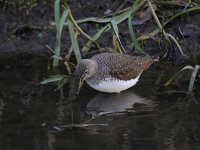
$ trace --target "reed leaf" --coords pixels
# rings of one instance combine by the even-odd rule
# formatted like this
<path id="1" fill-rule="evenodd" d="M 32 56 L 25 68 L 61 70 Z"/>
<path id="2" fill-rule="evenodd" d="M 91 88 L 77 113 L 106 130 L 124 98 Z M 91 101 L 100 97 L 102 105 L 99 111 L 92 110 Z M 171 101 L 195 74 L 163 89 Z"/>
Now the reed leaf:
<path id="1" fill-rule="evenodd" d="M 172 39 L 177 46 L 182 56 L 186 54 L 183 53 L 183 51 L 181 47 L 173 35 L 167 33 L 166 35 Z"/>
<path id="2" fill-rule="evenodd" d="M 173 75 L 164 85 L 165 86 L 166 86 L 170 85 L 172 81 L 176 78 L 177 78 L 178 75 L 183 71 L 189 69 L 189 70 L 193 70 L 195 68 L 189 65 L 187 66 L 186 66 L 182 69 Z"/>
<path id="3" fill-rule="evenodd" d="M 181 12 L 176 14 L 170 18 L 165 22 L 163 24 L 163 28 L 165 26 L 172 21 L 178 17 L 179 17 L 186 14 L 196 11 L 200 11 L 200 7 L 192 7 L 194 8 L 190 8 Z M 149 33 L 144 35 L 142 35 L 136 39 L 139 41 L 144 40 L 146 40 L 154 36 L 160 32 L 161 31 L 160 28 L 156 28 L 156 29 Z"/>
<path id="4" fill-rule="evenodd" d="M 63 60 L 63 58 L 59 56 L 55 55 L 53 55 L 52 58 L 54 59 Z"/>
<path id="5" fill-rule="evenodd" d="M 85 19 L 84 21 L 97 21 L 99 23 L 107 23 L 104 27 L 93 36 L 91 37 L 95 40 L 96 40 L 105 32 L 111 29 L 111 27 L 110 23 L 113 19 L 115 23 L 115 24 L 119 24 L 125 20 L 131 15 L 141 8 L 144 4 L 145 4 L 146 0 L 136 0 L 132 6 L 124 12 L 122 12 L 122 13 L 118 15 L 113 17 L 114 18 L 108 18 L 102 19 L 98 18 L 98 19 L 93 17 L 91 18 Z M 91 41 L 88 41 L 84 47 L 82 48 L 82 52 L 84 52 L 84 53 L 88 51 L 91 45 Z M 81 21 L 83 22 L 83 20 Z"/>
<path id="6" fill-rule="evenodd" d="M 50 78 L 43 80 L 45 81 L 40 82 L 40 84 L 45 84 L 53 82 L 56 82 L 62 80 L 64 78 L 68 77 L 68 75 L 56 75 L 52 76 L 48 77 Z"/>
<path id="7" fill-rule="evenodd" d="M 200 11 L 200 7 L 192 7 L 194 8 L 190 8 L 185 10 L 181 12 L 176 14 L 169 19 L 164 23 L 164 26 L 170 22 L 178 17 L 179 17 L 186 14 L 196 11 Z"/>
<path id="8" fill-rule="evenodd" d="M 54 10 L 56 25 L 56 32 L 57 30 L 56 38 L 55 53 L 56 56 L 60 56 L 61 46 L 61 35 L 62 31 L 66 18 L 68 14 L 68 12 L 66 11 L 64 11 L 60 19 L 60 0 L 56 0 L 54 6 Z M 56 57 L 54 57 L 53 64 L 54 67 L 58 66 L 59 62 L 59 59 Z"/>
<path id="9" fill-rule="evenodd" d="M 81 55 L 77 39 L 74 29 L 74 27 L 72 22 L 68 17 L 67 21 L 70 34 L 71 42 L 72 42 L 72 46 L 74 50 L 75 56 L 78 64 L 79 62 L 80 64 L 81 58 L 82 60 Z"/>
<path id="10" fill-rule="evenodd" d="M 123 47 L 119 36 L 119 32 L 117 24 L 114 19 L 113 21 L 112 19 L 111 24 L 111 25 L 115 34 L 117 38 L 117 40 L 119 44 L 119 49 L 120 53 L 125 53 L 125 49 Z"/>
<path id="11" fill-rule="evenodd" d="M 195 80 L 197 75 L 197 73 L 200 68 L 200 66 L 198 65 L 196 65 L 195 68 L 194 68 L 191 76 L 189 85 L 188 90 L 189 93 L 192 93 L 194 85 Z"/>
<path id="12" fill-rule="evenodd" d="M 195 6 L 195 3 L 190 0 L 177 0 L 179 1 L 175 0 L 163 0 L 159 2 L 161 5 L 168 5 L 183 6 L 187 6 L 185 7 L 191 6 Z"/>
<path id="13" fill-rule="evenodd" d="M 80 23 L 78 24 L 88 22 L 101 23 L 109 23 L 112 19 L 112 17 L 106 18 L 101 18 L 93 17 L 90 17 L 86 18 L 77 20 L 77 23 Z"/>
<path id="14" fill-rule="evenodd" d="M 115 53 L 119 52 L 120 48 L 119 41 L 118 43 L 117 37 L 113 31 L 112 40 L 113 47 L 109 50 L 111 50 L 111 52 Z M 120 53 L 121 53 L 121 52 L 120 51 Z"/>
<path id="15" fill-rule="evenodd" d="M 56 0 L 54 4 L 54 14 L 55 16 L 56 28 L 60 27 L 58 26 L 60 18 L 60 0 Z M 58 31 L 58 30 L 57 29 L 57 31 Z"/>
<path id="16" fill-rule="evenodd" d="M 71 69 L 67 60 L 65 61 L 64 62 L 64 63 L 69 74 L 71 74 Z"/>
<path id="17" fill-rule="evenodd" d="M 61 45 L 59 31 L 60 24 L 59 26 L 60 18 L 60 0 L 56 0 L 54 4 L 54 11 L 56 26 L 57 33 L 56 36 L 56 42 L 55 49 L 55 53 L 58 57 L 60 54 L 60 43 Z M 58 66 L 59 60 L 55 58 L 53 61 L 53 65 L 54 67 Z"/>
<path id="18" fill-rule="evenodd" d="M 64 77 L 60 79 L 58 85 L 59 86 L 55 89 L 53 90 L 55 91 L 60 90 L 69 80 L 69 76 L 65 75 L 66 76 L 62 76 Z"/>
<path id="19" fill-rule="evenodd" d="M 160 30 L 160 32 L 161 30 L 166 40 L 169 41 L 168 36 L 167 36 L 165 31 L 158 18 L 154 10 L 152 3 L 151 4 L 150 0 L 147 0 L 147 3 L 151 11 L 155 21 L 157 25 Z"/>
<path id="20" fill-rule="evenodd" d="M 154 36 L 160 32 L 160 30 L 161 29 L 157 28 L 151 32 L 147 34 L 142 35 L 136 39 L 139 41 L 141 41 L 146 40 Z"/>
<path id="21" fill-rule="evenodd" d="M 58 27 L 59 34 L 61 37 L 62 30 L 66 19 L 69 13 L 67 10 L 65 10 L 62 15 L 59 22 L 59 29 Z"/>
<path id="22" fill-rule="evenodd" d="M 129 31 L 131 38 L 132 41 L 136 50 L 139 50 L 141 53 L 146 54 L 146 52 L 144 52 L 144 51 L 141 47 L 136 37 L 135 33 L 133 29 L 132 22 L 132 16 L 130 15 L 128 19 L 128 25 Z"/>
<path id="23" fill-rule="evenodd" d="M 136 0 L 132 6 L 126 11 L 117 16 L 113 17 L 112 21 L 113 20 L 115 20 L 117 24 L 121 23 L 122 22 L 127 19 L 128 19 L 129 16 L 133 14 L 137 11 L 143 6 L 146 1 L 147 0 Z"/>

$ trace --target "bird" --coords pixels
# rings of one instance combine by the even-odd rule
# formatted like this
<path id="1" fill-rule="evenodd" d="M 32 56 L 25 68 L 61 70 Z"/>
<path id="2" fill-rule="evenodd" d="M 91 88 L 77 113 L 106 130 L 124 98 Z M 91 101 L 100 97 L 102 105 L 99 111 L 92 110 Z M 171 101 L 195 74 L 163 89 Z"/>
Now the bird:
<path id="1" fill-rule="evenodd" d="M 128 89 L 135 85 L 138 81 L 143 71 L 149 68 L 151 64 L 158 60 L 156 59 L 155 59 L 148 55 L 144 56 L 133 56 L 125 54 L 115 53 L 101 53 L 96 55 L 95 55 L 89 59 L 82 59 L 81 61 L 77 66 L 75 71 L 75 75 L 79 76 L 80 78 L 78 90 L 78 94 L 84 81 L 86 81 L 89 86 L 100 92 L 113 93 L 120 93 L 120 92 Z"/>

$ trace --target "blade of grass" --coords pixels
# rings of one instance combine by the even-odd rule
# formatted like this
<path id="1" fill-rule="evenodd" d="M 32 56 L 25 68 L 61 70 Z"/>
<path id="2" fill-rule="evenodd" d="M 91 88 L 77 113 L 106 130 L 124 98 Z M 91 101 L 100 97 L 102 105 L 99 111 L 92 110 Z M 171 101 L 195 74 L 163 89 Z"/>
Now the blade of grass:
<path id="1" fill-rule="evenodd" d="M 196 7 L 194 8 L 190 8 L 182 12 L 176 14 L 169 19 L 165 22 L 164 21 L 163 28 L 165 26 L 172 21 L 178 17 L 179 17 L 186 14 L 196 11 L 200 11 L 200 7 Z M 137 38 L 138 41 L 145 40 L 146 40 L 152 37 L 153 36 L 154 36 L 160 32 L 161 30 L 158 28 L 156 28 L 156 29 L 149 33 L 145 35 L 143 35 Z"/>
<path id="2" fill-rule="evenodd" d="M 132 22 L 132 16 L 130 15 L 128 19 L 128 26 L 130 35 L 133 43 L 135 47 L 135 49 L 139 50 L 142 54 L 146 54 L 142 48 L 141 47 L 137 39 L 133 29 Z"/>
<path id="3" fill-rule="evenodd" d="M 74 50 L 75 56 L 78 64 L 79 62 L 80 64 L 81 58 L 82 60 L 81 55 L 78 43 L 75 32 L 74 31 L 74 27 L 72 22 L 68 17 L 67 21 L 70 34 L 71 42 L 72 42 L 72 46 Z"/>
<path id="4" fill-rule="evenodd" d="M 200 68 L 199 64 L 198 66 L 197 64 L 193 70 L 190 81 L 188 91 L 190 93 L 192 93 L 194 85 L 195 79 L 196 79 L 197 73 Z"/>
<path id="5" fill-rule="evenodd" d="M 102 21 L 106 21 L 104 23 L 108 22 L 104 27 L 93 36 L 92 36 L 94 40 L 96 40 L 105 32 L 111 29 L 111 26 L 109 22 L 112 20 L 113 20 L 117 23 L 115 24 L 118 24 L 122 22 L 127 19 L 127 18 L 138 10 L 144 5 L 146 0 L 136 0 L 130 9 L 128 9 L 124 12 L 123 12 L 117 16 L 116 16 L 112 18 L 105 18 L 107 19 Z M 83 48 L 82 47 L 82 52 L 86 53 L 89 49 L 91 45 L 91 43 L 89 40 Z"/>
<path id="6" fill-rule="evenodd" d="M 45 81 L 40 82 L 40 84 L 47 84 L 48 83 L 60 81 L 62 79 L 68 75 L 55 75 L 53 76 L 48 77 L 50 78 L 43 80 Z"/>
<path id="7" fill-rule="evenodd" d="M 60 0 L 56 0 L 54 4 L 54 11 L 56 26 L 57 30 L 58 32 L 58 27 L 60 26 L 57 26 L 59 24 L 60 16 Z"/>
<path id="8" fill-rule="evenodd" d="M 169 37 L 174 41 L 178 48 L 182 56 L 186 54 L 183 53 L 183 51 L 181 47 L 173 35 L 167 33 L 166 35 Z"/>
<path id="9" fill-rule="evenodd" d="M 60 24 L 59 26 L 60 20 L 60 0 L 56 0 L 54 4 L 54 11 L 56 26 L 57 33 L 56 36 L 56 42 L 55 49 L 55 53 L 58 57 L 60 54 L 60 41 L 59 37 L 60 38 L 59 32 L 59 28 Z M 58 66 L 59 61 L 58 59 L 54 59 L 53 61 L 53 65 L 54 67 Z"/>
<path id="10" fill-rule="evenodd" d="M 111 24 L 112 28 L 117 38 L 117 40 L 119 44 L 119 51 L 121 54 L 126 52 L 122 45 L 119 35 L 119 32 L 118 27 L 114 19 L 113 21 L 112 19 Z"/>
<path id="11" fill-rule="evenodd" d="M 56 28 L 57 32 L 56 37 L 55 55 L 58 56 L 60 56 L 61 46 L 61 35 L 64 24 L 65 21 L 68 14 L 68 11 L 64 11 L 60 19 L 60 0 L 56 0 L 55 3 L 54 9 L 56 24 Z M 57 57 L 54 57 L 53 64 L 54 67 L 58 66 L 59 62 L 59 59 L 55 58 Z"/>
<path id="12" fill-rule="evenodd" d="M 64 63 L 69 74 L 71 74 L 71 69 L 67 60 L 65 60 Z"/>
<path id="13" fill-rule="evenodd" d="M 125 0 L 118 8 L 113 14 L 112 16 L 114 17 L 125 5 L 128 1 L 129 0 Z"/>
<path id="14" fill-rule="evenodd" d="M 100 23 L 109 23 L 112 19 L 112 17 L 106 18 L 101 18 L 93 17 L 90 17 L 82 19 L 75 21 L 80 24 L 81 23 L 89 22 Z"/>
<path id="15" fill-rule="evenodd" d="M 147 34 L 142 35 L 136 39 L 139 41 L 141 41 L 146 40 L 154 36 L 160 32 L 160 30 L 161 29 L 157 28 L 151 32 Z"/>
<path id="16" fill-rule="evenodd" d="M 62 30 L 66 19 L 69 13 L 67 10 L 65 10 L 62 15 L 59 22 L 59 26 L 58 31 L 60 36 L 61 36 Z"/>
<path id="17" fill-rule="evenodd" d="M 196 11 L 200 11 L 200 7 L 192 7 L 194 8 L 190 8 L 186 10 L 176 14 L 169 19 L 164 23 L 164 26 L 170 22 L 178 17 L 182 16 L 182 15 L 190 13 Z"/>
<path id="18" fill-rule="evenodd" d="M 83 35 L 88 39 L 94 43 L 98 48 L 99 46 L 94 39 L 83 31 L 77 23 L 74 18 L 69 7 L 68 6 L 64 9 L 69 11 L 69 18 L 73 24 L 76 29 Z"/>
<path id="19" fill-rule="evenodd" d="M 45 46 L 55 55 L 51 56 L 54 58 L 55 57 L 60 60 L 63 60 L 63 58 L 55 53 L 55 52 L 49 45 L 45 44 Z"/>
<path id="20" fill-rule="evenodd" d="M 183 71 L 189 69 L 189 70 L 193 70 L 195 68 L 189 65 L 187 66 L 186 66 L 175 74 L 163 85 L 166 86 L 170 85 L 173 80 Z"/>
<path id="21" fill-rule="evenodd" d="M 147 0 L 147 3 L 151 11 L 156 23 L 158 27 L 162 32 L 166 40 L 169 41 L 169 40 L 164 29 L 159 20 L 154 10 L 153 6 L 150 1 L 151 0 Z"/>
<path id="22" fill-rule="evenodd" d="M 64 57 L 64 61 L 65 60 L 69 61 L 72 53 L 73 51 L 73 49 L 72 44 L 68 51 L 68 54 Z M 75 31 L 75 36 L 76 40 L 79 34 L 79 32 L 77 31 Z"/>
<path id="23" fill-rule="evenodd" d="M 146 0 L 136 0 L 130 9 L 117 16 L 113 17 L 114 18 L 111 20 L 116 20 L 114 21 L 118 24 L 122 22 L 127 19 L 128 19 L 129 16 L 133 14 L 138 10 L 145 4 Z"/>
<path id="24" fill-rule="evenodd" d="M 117 39 L 117 37 L 113 31 L 112 37 L 112 41 L 113 47 L 111 48 L 111 52 L 115 53 L 119 52 L 120 48 L 119 43 Z"/>
<path id="25" fill-rule="evenodd" d="M 198 5 L 196 4 L 190 0 L 184 2 L 184 1 L 170 0 L 166 1 L 168 0 L 163 0 L 159 2 L 159 4 L 164 5 L 169 5 L 182 6 L 187 6 L 187 5 L 191 7 Z"/>
<path id="26" fill-rule="evenodd" d="M 61 80 L 59 80 L 58 86 L 55 90 L 54 88 L 54 91 L 60 90 L 69 80 L 69 76 L 64 76 Z"/>
<path id="27" fill-rule="evenodd" d="M 53 55 L 52 58 L 54 59 L 63 60 L 63 58 L 59 56 L 55 55 Z"/>

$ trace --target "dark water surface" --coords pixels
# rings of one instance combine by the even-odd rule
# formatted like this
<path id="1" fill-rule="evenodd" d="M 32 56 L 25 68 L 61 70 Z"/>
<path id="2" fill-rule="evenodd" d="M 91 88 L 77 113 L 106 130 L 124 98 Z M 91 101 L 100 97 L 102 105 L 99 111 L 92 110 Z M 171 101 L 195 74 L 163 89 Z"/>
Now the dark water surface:
<path id="1" fill-rule="evenodd" d="M 119 94 L 106 94 L 95 91 L 86 85 L 84 85 L 80 93 L 79 97 L 73 96 L 73 90 L 69 87 L 73 87 L 74 80 L 58 92 L 54 92 L 55 84 L 41 85 L 38 83 L 46 78 L 48 73 L 43 67 L 42 69 L 28 67 L 13 69 L 8 68 L 1 71 L 0 76 L 0 149 L 5 150 L 76 150 L 154 150 L 200 150 L 200 106 L 198 103 L 200 100 L 199 96 L 192 97 L 183 93 L 178 93 L 174 94 L 166 92 L 167 90 L 162 87 L 165 80 L 174 70 L 170 68 L 171 73 L 167 69 L 163 69 L 157 66 L 153 66 L 143 74 L 138 84 L 132 88 Z M 175 87 L 183 90 L 188 86 L 179 84 Z"/>

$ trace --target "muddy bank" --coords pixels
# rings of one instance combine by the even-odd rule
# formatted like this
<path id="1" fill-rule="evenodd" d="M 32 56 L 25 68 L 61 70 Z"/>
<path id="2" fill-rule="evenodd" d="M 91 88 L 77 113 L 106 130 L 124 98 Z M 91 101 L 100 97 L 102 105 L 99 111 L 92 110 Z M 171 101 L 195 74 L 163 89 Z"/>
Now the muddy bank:
<path id="1" fill-rule="evenodd" d="M 46 44 L 53 48 L 55 47 L 56 30 L 53 24 L 54 18 L 53 2 L 47 2 L 38 2 L 28 13 L 26 9 L 21 9 L 17 8 L 13 9 L 6 5 L 2 2 L 0 6 L 0 50 L 1 66 L 5 66 L 6 63 L 14 63 L 20 60 L 25 60 L 34 58 L 37 60 L 39 56 L 39 61 L 47 60 L 52 54 L 45 45 Z M 200 42 L 199 38 L 200 34 L 200 12 L 195 12 L 183 16 L 177 19 L 165 27 L 166 31 L 171 34 L 178 39 L 181 45 L 184 50 L 190 49 L 194 51 L 200 51 Z M 122 2 L 118 0 L 106 0 L 100 1 L 94 0 L 87 2 L 81 0 L 79 1 L 69 1 L 69 5 L 76 20 L 77 19 L 81 19 L 93 16 L 94 17 L 102 17 L 111 14 L 120 6 Z M 158 53 L 162 56 L 168 49 L 168 60 L 173 61 L 180 61 L 180 55 L 175 44 L 166 44 L 161 34 L 159 34 L 149 40 L 141 41 L 142 47 L 150 54 Z M 119 27 L 121 40 L 124 47 L 127 51 L 127 53 L 134 53 L 134 48 L 129 46 L 132 44 L 129 33 L 127 23 L 122 23 Z M 155 20 L 151 19 L 143 24 L 134 26 L 137 36 L 150 32 L 156 27 Z M 71 44 L 67 27 L 62 31 L 61 47 L 62 51 L 60 55 L 64 56 L 69 49 Z M 112 35 L 110 31 L 101 37 L 98 42 L 101 47 L 112 47 Z M 96 31 L 94 23 L 85 23 L 80 25 L 84 31 L 90 35 L 93 35 Z M 170 8 L 159 8 L 158 14 L 161 18 L 164 14 L 171 13 Z M 79 40 L 80 47 L 84 46 L 86 39 L 81 37 Z"/>

